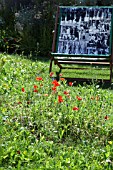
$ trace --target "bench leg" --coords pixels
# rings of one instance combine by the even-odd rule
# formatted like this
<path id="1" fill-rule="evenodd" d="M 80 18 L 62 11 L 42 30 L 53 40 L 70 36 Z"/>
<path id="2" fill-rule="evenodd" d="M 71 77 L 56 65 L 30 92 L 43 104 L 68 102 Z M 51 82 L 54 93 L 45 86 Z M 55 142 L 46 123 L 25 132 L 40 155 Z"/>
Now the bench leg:
<path id="1" fill-rule="evenodd" d="M 52 71 L 52 67 L 53 57 L 52 57 L 50 62 L 49 73 Z"/>
<path id="2" fill-rule="evenodd" d="M 112 53 L 110 61 L 110 83 L 112 83 L 113 79 L 113 44 L 112 47 Z"/>
<path id="3" fill-rule="evenodd" d="M 57 59 L 54 59 L 54 63 L 56 66 L 57 64 L 61 71 L 62 67 L 60 63 L 59 63 Z"/>
<path id="4" fill-rule="evenodd" d="M 110 83 L 112 83 L 113 77 L 113 63 L 111 63 L 110 66 Z"/>
<path id="5" fill-rule="evenodd" d="M 59 76 L 61 72 L 61 68 L 58 73 L 57 71 L 56 74 L 57 81 L 59 81 L 60 77 L 61 76 Z"/>

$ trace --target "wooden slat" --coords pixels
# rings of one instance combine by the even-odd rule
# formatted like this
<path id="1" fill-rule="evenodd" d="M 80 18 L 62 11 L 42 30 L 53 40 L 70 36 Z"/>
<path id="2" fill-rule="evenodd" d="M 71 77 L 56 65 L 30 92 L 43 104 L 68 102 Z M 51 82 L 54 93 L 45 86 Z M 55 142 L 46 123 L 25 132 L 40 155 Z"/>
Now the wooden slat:
<path id="1" fill-rule="evenodd" d="M 84 67 L 86 68 L 80 67 L 70 67 L 66 66 L 68 67 L 62 67 L 62 69 L 68 69 L 81 70 L 92 70 L 90 69 L 95 70 L 108 70 L 108 68 L 102 68 L 96 67 L 92 68 L 88 67 L 90 68 Z"/>
<path id="2" fill-rule="evenodd" d="M 107 58 L 95 58 L 81 57 L 67 57 L 69 58 L 65 57 L 54 57 L 55 59 L 61 61 L 59 60 L 64 61 L 62 60 L 67 61 L 85 61 L 83 60 L 88 61 L 108 61 L 111 59 Z"/>
<path id="3" fill-rule="evenodd" d="M 102 65 L 109 65 L 111 63 L 107 62 L 99 62 L 89 61 L 91 62 L 85 61 L 62 61 L 58 60 L 58 63 L 61 64 L 88 64 L 93 65 L 91 64 Z"/>
<path id="4" fill-rule="evenodd" d="M 93 55 L 83 54 L 82 55 L 78 54 L 74 55 L 76 54 L 71 54 L 57 53 L 52 53 L 51 51 L 51 55 L 55 57 L 68 57 L 66 58 L 71 57 L 76 57 L 74 58 L 79 57 L 84 58 L 82 57 L 89 58 L 110 58 L 111 55 L 100 55 L 102 54 L 98 55 L 92 54 Z"/>

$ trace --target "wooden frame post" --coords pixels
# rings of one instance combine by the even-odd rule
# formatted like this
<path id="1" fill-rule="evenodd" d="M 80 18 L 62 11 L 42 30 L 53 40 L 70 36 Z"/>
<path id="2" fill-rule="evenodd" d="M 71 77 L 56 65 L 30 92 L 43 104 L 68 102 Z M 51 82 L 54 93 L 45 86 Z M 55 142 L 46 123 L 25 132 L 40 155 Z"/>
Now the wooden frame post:
<path id="1" fill-rule="evenodd" d="M 56 44 L 57 32 L 58 21 L 59 15 L 59 7 L 58 5 L 57 10 L 55 22 L 55 28 L 53 32 L 53 38 L 52 49 L 53 54 L 54 53 L 56 48 Z M 53 55 L 52 57 L 50 53 L 50 63 L 49 74 L 52 70 L 52 64 L 54 60 L 54 59 Z"/>
<path id="2" fill-rule="evenodd" d="M 112 42 L 112 51 L 110 61 L 110 83 L 112 83 L 113 79 L 113 39 Z"/>

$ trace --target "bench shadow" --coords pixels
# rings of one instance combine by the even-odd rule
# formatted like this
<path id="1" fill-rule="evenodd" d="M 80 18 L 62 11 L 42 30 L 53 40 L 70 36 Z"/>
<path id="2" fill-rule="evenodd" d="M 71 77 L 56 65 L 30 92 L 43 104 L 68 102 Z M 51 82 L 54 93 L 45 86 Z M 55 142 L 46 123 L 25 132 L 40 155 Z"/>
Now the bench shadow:
<path id="1" fill-rule="evenodd" d="M 68 86 L 70 81 L 71 82 L 73 83 L 73 86 L 78 86 L 79 85 L 83 86 L 88 85 L 95 85 L 93 84 L 98 85 L 99 85 L 100 88 L 105 89 L 113 90 L 113 82 L 110 82 L 110 80 L 104 79 L 97 79 L 85 78 L 81 78 L 67 77 L 63 77 L 66 81 L 66 82 Z M 59 73 L 60 72 L 56 72 L 56 77 L 53 78 L 56 79 L 58 82 L 60 80 Z"/>

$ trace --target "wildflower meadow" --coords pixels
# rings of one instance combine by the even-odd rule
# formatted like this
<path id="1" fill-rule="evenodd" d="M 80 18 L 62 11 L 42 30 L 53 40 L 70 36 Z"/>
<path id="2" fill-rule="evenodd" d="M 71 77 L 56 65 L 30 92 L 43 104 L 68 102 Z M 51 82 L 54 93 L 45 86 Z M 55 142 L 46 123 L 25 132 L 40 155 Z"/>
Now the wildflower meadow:
<path id="1" fill-rule="evenodd" d="M 79 85 L 81 84 L 74 85 L 75 82 L 67 82 L 62 73 L 58 82 L 55 78 L 55 72 L 49 73 L 49 61 L 34 60 L 26 59 L 24 56 L 0 54 L 0 121 L 0 170 L 74 170 L 113 170 L 113 90 L 110 88 L 102 88 L 96 83 Z"/>

